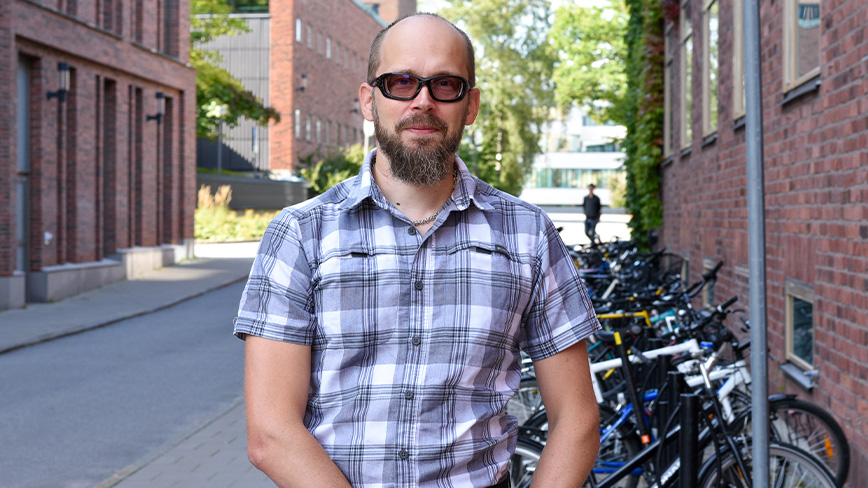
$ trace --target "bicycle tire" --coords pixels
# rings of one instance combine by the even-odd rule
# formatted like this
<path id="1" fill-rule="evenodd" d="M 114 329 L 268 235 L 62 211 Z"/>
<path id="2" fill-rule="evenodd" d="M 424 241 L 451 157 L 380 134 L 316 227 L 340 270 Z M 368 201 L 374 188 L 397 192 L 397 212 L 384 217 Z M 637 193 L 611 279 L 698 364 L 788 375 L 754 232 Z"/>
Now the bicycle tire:
<path id="1" fill-rule="evenodd" d="M 544 445 L 529 439 L 518 437 L 516 448 L 510 459 L 510 479 L 512 488 L 525 488 L 529 486 L 543 449 Z"/>
<path id="2" fill-rule="evenodd" d="M 823 463 L 804 451 L 791 445 L 772 443 L 769 447 L 769 474 L 770 478 L 768 486 L 772 488 L 838 488 L 832 474 Z M 740 470 L 734 453 L 730 449 L 722 454 L 722 458 L 713 457 L 705 463 L 700 471 L 698 488 L 743 488 L 753 485 L 745 480 L 752 479 L 753 472 L 744 473 Z M 752 467 L 750 459 L 745 459 L 748 470 Z M 745 454 L 750 454 L 750 448 L 746 445 Z"/>
<path id="3" fill-rule="evenodd" d="M 851 457 L 849 444 L 843 430 L 833 416 L 826 410 L 810 402 L 795 397 L 771 398 L 769 405 L 770 438 L 781 443 L 793 445 L 807 452 L 823 463 L 834 476 L 839 486 L 844 486 L 848 477 Z M 741 411 L 733 423 L 737 431 L 750 433 L 750 408 L 740 408 Z M 749 398 L 740 392 L 733 392 L 742 404 L 746 400 L 749 407 Z"/>

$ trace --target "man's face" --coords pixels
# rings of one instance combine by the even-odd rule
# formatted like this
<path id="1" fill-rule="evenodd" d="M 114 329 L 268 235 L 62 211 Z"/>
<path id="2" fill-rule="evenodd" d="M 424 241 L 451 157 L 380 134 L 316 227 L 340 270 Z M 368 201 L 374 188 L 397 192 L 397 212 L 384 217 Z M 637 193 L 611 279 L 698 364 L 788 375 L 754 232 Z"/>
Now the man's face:
<path id="1" fill-rule="evenodd" d="M 478 111 L 479 91 L 474 89 L 458 102 L 440 102 L 433 99 L 427 87 L 423 87 L 414 100 L 404 101 L 386 98 L 378 89 L 364 83 L 359 91 L 365 117 L 374 122 L 380 155 L 389 162 L 392 174 L 401 181 L 418 186 L 432 185 L 448 176 L 452 169 L 453 157 L 459 146 L 465 125 L 472 123 Z M 376 73 L 408 73 L 423 77 L 447 74 L 468 78 L 465 46 L 461 37 L 453 28 L 441 20 L 422 16 L 407 19 L 394 26 L 383 40 L 380 65 Z"/>

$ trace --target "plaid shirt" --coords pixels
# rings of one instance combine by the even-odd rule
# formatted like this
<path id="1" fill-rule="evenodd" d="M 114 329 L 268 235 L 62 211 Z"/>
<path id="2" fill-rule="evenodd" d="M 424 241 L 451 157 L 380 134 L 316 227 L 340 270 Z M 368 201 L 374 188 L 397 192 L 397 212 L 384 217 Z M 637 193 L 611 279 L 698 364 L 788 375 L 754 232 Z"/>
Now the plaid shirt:
<path id="1" fill-rule="evenodd" d="M 243 339 L 247 334 L 312 346 L 312 374 L 304 423 L 354 487 L 488 487 L 504 476 L 518 435 L 515 418 L 505 414 L 505 406 L 520 384 L 520 346 L 536 361 L 556 354 L 590 335 L 600 327 L 578 273 L 554 226 L 541 210 L 499 191 L 469 174 L 464 163 L 455 157 L 461 173 L 452 195 L 425 237 L 419 234 L 409 220 L 387 201 L 371 177 L 371 151 L 359 175 L 336 186 L 319 197 L 283 210 L 266 230 L 244 291 L 235 325 L 235 334 Z"/>

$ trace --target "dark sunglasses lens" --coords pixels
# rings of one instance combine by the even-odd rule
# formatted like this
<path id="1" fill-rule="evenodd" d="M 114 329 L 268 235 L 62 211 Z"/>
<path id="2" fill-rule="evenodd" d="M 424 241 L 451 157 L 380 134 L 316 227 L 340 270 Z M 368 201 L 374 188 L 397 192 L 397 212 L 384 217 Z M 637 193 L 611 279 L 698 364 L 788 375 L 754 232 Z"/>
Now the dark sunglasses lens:
<path id="1" fill-rule="evenodd" d="M 429 87 L 431 88 L 434 98 L 443 101 L 450 101 L 459 99 L 462 96 L 464 88 L 464 83 L 461 78 L 453 76 L 442 76 L 431 79 Z"/>
<path id="2" fill-rule="evenodd" d="M 413 98 L 417 91 L 419 84 L 419 80 L 410 76 L 398 74 L 391 74 L 384 77 L 382 82 L 386 92 L 387 93 L 392 96 L 402 98 Z"/>

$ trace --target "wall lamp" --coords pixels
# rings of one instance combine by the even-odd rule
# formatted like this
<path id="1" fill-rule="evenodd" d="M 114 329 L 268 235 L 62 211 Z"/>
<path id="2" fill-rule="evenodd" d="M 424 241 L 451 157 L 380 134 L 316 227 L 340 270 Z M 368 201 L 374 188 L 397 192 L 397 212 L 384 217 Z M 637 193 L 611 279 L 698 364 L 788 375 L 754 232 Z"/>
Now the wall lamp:
<path id="1" fill-rule="evenodd" d="M 295 89 L 298 91 L 302 92 L 306 91 L 308 84 L 308 78 L 306 74 L 302 74 L 301 77 L 301 86 Z"/>
<path id="2" fill-rule="evenodd" d="M 68 93 L 70 86 L 70 69 L 68 63 L 64 62 L 58 62 L 58 90 L 53 92 L 47 92 L 47 98 L 50 99 L 57 97 L 60 102 L 65 102 L 67 93 Z"/>
<path id="3" fill-rule="evenodd" d="M 165 111 L 165 97 L 162 91 L 155 94 L 157 101 L 156 107 L 157 111 L 155 115 L 146 115 L 146 121 L 156 120 L 157 124 L 160 124 Z"/>
<path id="4" fill-rule="evenodd" d="M 358 98 L 355 98 L 353 103 L 353 107 L 350 111 L 350 113 L 359 113 L 360 111 L 360 102 Z"/>

